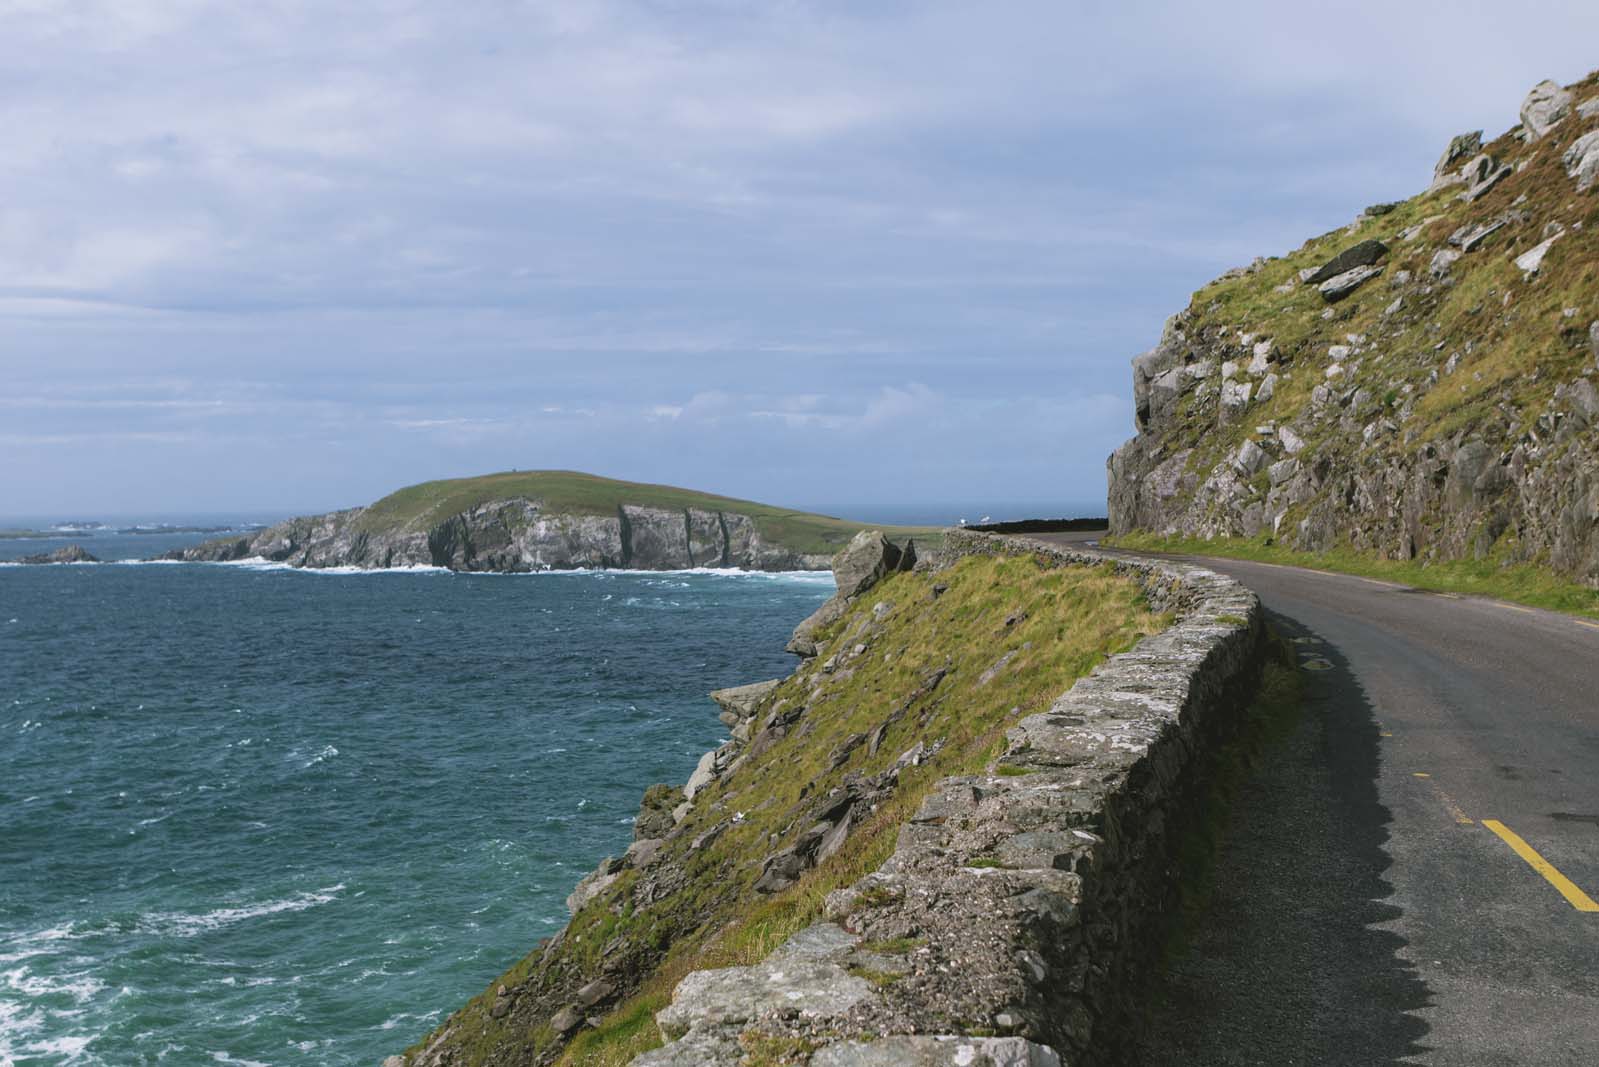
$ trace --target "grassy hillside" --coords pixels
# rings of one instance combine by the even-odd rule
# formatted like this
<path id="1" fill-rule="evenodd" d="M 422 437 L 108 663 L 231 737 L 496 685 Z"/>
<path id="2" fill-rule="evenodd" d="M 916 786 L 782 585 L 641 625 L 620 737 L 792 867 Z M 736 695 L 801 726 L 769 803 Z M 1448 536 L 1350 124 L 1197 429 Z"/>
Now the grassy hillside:
<path id="1" fill-rule="evenodd" d="M 1043 710 L 1080 675 L 1170 621 L 1150 611 L 1136 582 L 1102 567 L 1052 567 L 1035 558 L 975 556 L 940 572 L 891 574 L 821 637 L 822 651 L 762 701 L 745 761 L 705 788 L 644 868 L 629 868 L 579 912 L 558 941 L 528 956 L 411 1050 L 412 1059 L 461 1067 L 491 1063 L 619 1065 L 661 1042 L 652 1015 L 667 1003 L 677 981 L 691 969 L 759 961 L 792 934 L 818 919 L 825 895 L 876 869 L 892 852 L 898 830 L 939 778 L 988 769 L 1003 748 L 1003 731 L 1022 717 Z M 801 838 L 832 799 L 864 782 L 873 792 L 840 848 L 778 893 L 756 891 L 765 858 Z M 549 1022 L 552 1013 L 599 974 L 617 986 L 615 996 L 564 1049 Z M 876 951 L 907 953 L 913 944 L 889 944 Z M 681 798 L 673 790 L 658 804 L 664 811 Z M 920 763 L 901 758 L 921 745 Z"/>
<path id="2" fill-rule="evenodd" d="M 669 486 L 621 481 L 573 471 L 510 471 L 473 477 L 426 482 L 404 488 L 376 502 L 359 517 L 358 528 L 371 532 L 401 528 L 426 529 L 451 516 L 490 502 L 521 498 L 542 500 L 550 510 L 574 514 L 614 515 L 622 504 L 677 510 L 689 508 L 740 513 L 751 517 L 765 540 L 805 553 L 832 554 L 867 524 Z M 935 532 L 933 527 L 880 527 L 892 537 L 927 536 Z"/>
<path id="3" fill-rule="evenodd" d="M 1287 422 L 1308 405 L 1312 389 L 1323 382 L 1330 346 L 1349 344 L 1349 334 L 1367 339 L 1378 353 L 1365 361 L 1364 377 L 1412 440 L 1446 436 L 1458 430 L 1507 429 L 1512 437 L 1533 426 L 1557 384 L 1574 378 L 1591 358 L 1587 343 L 1588 322 L 1599 315 L 1599 194 L 1577 192 L 1561 161 L 1564 150 L 1582 133 L 1599 125 L 1571 118 L 1531 145 L 1508 132 L 1482 149 L 1516 170 L 1480 199 L 1464 202 L 1459 184 L 1367 211 L 1353 225 L 1316 237 L 1285 256 L 1266 261 L 1259 270 L 1221 279 L 1193 294 L 1191 335 L 1218 328 L 1273 340 L 1280 364 L 1302 372 L 1282 377 L 1270 402 L 1252 405 L 1247 418 L 1222 429 L 1197 393 L 1185 399 L 1195 410 L 1176 446 L 1196 448 L 1194 469 L 1209 469 L 1269 419 Z M 1341 303 L 1328 306 L 1313 285 L 1294 284 L 1301 269 L 1319 267 L 1344 248 L 1373 237 L 1390 246 L 1384 274 Z M 1447 283 L 1436 283 L 1430 273 L 1431 260 L 1455 231 L 1501 220 L 1507 223 L 1449 267 Z M 1514 259 L 1544 240 L 1552 223 L 1566 227 L 1533 279 L 1526 278 Z M 1599 94 L 1598 72 L 1571 88 L 1579 102 Z M 1457 366 L 1437 384 L 1431 378 L 1458 352 Z M 1387 447 L 1406 448 L 1404 435 L 1387 441 Z"/>

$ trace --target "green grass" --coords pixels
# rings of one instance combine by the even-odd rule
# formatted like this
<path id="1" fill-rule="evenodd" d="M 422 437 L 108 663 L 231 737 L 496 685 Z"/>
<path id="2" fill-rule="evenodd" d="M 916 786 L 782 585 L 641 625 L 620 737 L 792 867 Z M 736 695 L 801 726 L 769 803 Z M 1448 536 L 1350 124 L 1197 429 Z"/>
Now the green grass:
<path id="1" fill-rule="evenodd" d="M 580 977 L 595 974 L 603 958 L 614 972 L 636 976 L 626 998 L 560 1054 L 559 1064 L 618 1067 L 661 1041 L 651 1020 L 682 976 L 695 969 L 755 963 L 820 916 L 825 896 L 877 869 L 892 852 L 900 829 L 938 779 L 953 775 L 989 772 L 1004 746 L 1004 731 L 1020 717 L 1042 710 L 1095 664 L 1169 624 L 1168 617 L 1150 610 L 1137 583 L 1104 567 L 1060 566 L 1033 556 L 973 556 L 935 574 L 901 573 L 882 581 L 840 624 L 819 656 L 767 697 L 757 720 L 764 725 L 782 700 L 808 709 L 772 747 L 703 790 L 661 854 L 686 875 L 681 888 L 646 905 L 637 905 L 632 892 L 642 876 L 633 870 L 575 916 L 558 948 L 523 959 L 448 1022 L 458 1067 L 497 1062 L 534 1062 L 557 1052 L 549 1028 L 515 1016 L 492 1019 L 493 991 L 502 982 L 542 1005 L 559 1005 Z M 919 742 L 930 747 L 939 740 L 943 745 L 919 765 L 903 768 L 897 785 L 851 833 L 839 851 L 783 892 L 767 896 L 753 891 L 765 856 L 788 845 L 813 822 L 815 802 L 851 774 L 878 775 Z M 846 740 L 880 727 L 884 734 L 876 752 L 860 743 L 834 768 L 830 757 Z M 714 840 L 696 851 L 689 846 L 702 833 L 737 816 Z M 981 675 L 1009 652 L 1011 667 L 979 686 Z M 837 653 L 843 662 L 834 673 L 822 673 L 820 663 Z M 880 618 L 872 610 L 879 602 L 890 605 Z M 939 670 L 946 672 L 935 687 L 928 680 Z M 948 588 L 935 599 L 934 581 Z"/>
<path id="2" fill-rule="evenodd" d="M 674 510 L 692 509 L 741 513 L 750 517 L 765 540 L 806 554 L 832 554 L 869 524 L 669 486 L 621 481 L 572 471 L 509 471 L 473 477 L 425 482 L 399 490 L 371 505 L 359 518 L 357 528 L 370 532 L 400 528 L 427 529 L 450 517 L 485 504 L 516 499 L 541 500 L 549 510 L 572 514 L 614 516 L 622 504 Z M 924 539 L 938 535 L 938 528 L 880 526 L 895 539 L 912 536 Z"/>
<path id="3" fill-rule="evenodd" d="M 1532 564 L 1493 560 L 1403 561 L 1382 559 L 1372 554 L 1345 547 L 1321 552 L 1300 551 L 1270 541 L 1269 537 L 1204 539 L 1133 533 L 1104 538 L 1104 545 L 1134 550 L 1229 558 L 1295 566 L 1386 580 L 1434 592 L 1487 597 L 1590 618 L 1599 618 L 1599 591 L 1565 580 L 1548 569 Z"/>

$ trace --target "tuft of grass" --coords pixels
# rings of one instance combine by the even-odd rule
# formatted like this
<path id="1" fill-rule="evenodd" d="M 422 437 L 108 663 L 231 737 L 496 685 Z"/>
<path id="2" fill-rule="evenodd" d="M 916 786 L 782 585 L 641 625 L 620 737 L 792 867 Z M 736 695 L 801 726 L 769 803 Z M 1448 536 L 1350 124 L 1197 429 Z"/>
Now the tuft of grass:
<path id="1" fill-rule="evenodd" d="M 1534 564 L 1493 560 L 1406 561 L 1382 559 L 1376 555 L 1346 547 L 1314 552 L 1291 549 L 1266 537 L 1201 539 L 1131 532 L 1103 539 L 1107 546 L 1142 551 L 1229 558 L 1295 566 L 1386 580 L 1430 591 L 1492 598 L 1589 618 L 1599 618 L 1599 591 L 1566 580 L 1549 570 Z"/>

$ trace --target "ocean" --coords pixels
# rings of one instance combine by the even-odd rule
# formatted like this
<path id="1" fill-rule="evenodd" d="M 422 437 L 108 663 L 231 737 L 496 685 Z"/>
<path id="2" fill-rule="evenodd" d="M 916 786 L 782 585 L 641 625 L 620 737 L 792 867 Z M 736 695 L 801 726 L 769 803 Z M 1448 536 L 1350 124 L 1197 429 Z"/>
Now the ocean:
<path id="1" fill-rule="evenodd" d="M 163 1064 L 372 1065 L 409 1044 L 565 922 L 564 895 L 602 856 L 626 849 L 640 793 L 651 783 L 684 781 L 701 753 L 726 737 L 706 691 L 787 673 L 793 661 L 780 650 L 791 628 L 833 590 L 830 574 L 765 575 L 721 572 L 462 575 L 439 571 L 320 573 L 262 565 L 114 563 L 0 568 L 0 1067 Z M 80 541 L 102 558 L 148 555 L 199 539 L 190 533 L 100 534 Z M 0 543 L 5 558 L 60 547 L 68 539 Z"/>

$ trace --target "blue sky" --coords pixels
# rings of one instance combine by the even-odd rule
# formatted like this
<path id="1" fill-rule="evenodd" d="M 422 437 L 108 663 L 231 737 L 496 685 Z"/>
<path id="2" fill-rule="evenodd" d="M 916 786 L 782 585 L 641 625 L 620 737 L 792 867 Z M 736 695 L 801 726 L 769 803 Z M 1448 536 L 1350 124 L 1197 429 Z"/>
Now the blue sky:
<path id="1" fill-rule="evenodd" d="M 510 468 L 564 467 L 857 513 L 982 506 L 1068 512 L 1102 505 L 1105 456 L 1132 428 L 1128 362 L 1205 280 L 1347 222 L 1365 205 L 1418 192 L 1450 134 L 1512 126 L 1522 95 L 1542 77 L 1571 82 L 1599 63 L 1599 4 L 1307 4 L 661 0 L 199 3 L 188 0 L 0 0 L 0 515 L 312 510 L 365 502 L 412 481 Z"/>

